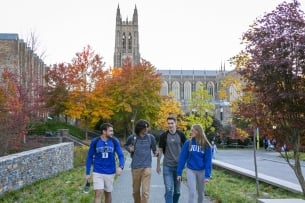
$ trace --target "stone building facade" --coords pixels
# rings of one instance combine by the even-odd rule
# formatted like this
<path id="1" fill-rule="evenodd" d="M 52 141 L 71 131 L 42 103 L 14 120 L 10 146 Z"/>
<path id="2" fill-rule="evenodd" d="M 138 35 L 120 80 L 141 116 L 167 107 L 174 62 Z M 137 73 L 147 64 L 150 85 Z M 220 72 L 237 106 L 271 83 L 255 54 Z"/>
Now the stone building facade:
<path id="1" fill-rule="evenodd" d="M 0 75 L 4 69 L 8 69 L 15 74 L 20 78 L 20 83 L 26 88 L 31 86 L 34 80 L 38 85 L 44 86 L 45 84 L 44 76 L 46 72 L 45 71 L 46 66 L 42 60 L 34 53 L 32 49 L 28 47 L 26 43 L 21 39 L 20 40 L 18 34 L 12 33 L 0 33 Z"/>

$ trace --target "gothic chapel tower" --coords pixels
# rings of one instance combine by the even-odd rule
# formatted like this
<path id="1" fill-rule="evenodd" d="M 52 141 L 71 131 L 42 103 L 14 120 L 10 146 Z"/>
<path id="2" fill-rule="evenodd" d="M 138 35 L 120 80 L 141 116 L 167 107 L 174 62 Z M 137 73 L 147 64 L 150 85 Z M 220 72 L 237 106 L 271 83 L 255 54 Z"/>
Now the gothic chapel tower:
<path id="1" fill-rule="evenodd" d="M 115 41 L 114 64 L 114 67 L 121 67 L 125 59 L 128 57 L 131 59 L 132 63 L 133 66 L 139 63 L 140 62 L 139 43 L 138 21 L 138 15 L 136 5 L 135 7 L 133 15 L 132 21 L 128 21 L 127 17 L 126 21 L 122 21 L 119 5 L 118 6 L 116 16 L 116 20 Z"/>

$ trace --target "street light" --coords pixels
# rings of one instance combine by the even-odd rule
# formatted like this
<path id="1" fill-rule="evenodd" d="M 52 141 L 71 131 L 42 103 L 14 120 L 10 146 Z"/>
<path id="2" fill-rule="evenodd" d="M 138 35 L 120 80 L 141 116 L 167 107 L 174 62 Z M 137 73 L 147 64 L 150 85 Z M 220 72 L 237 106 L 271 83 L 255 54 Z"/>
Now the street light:
<path id="1" fill-rule="evenodd" d="M 134 119 L 131 120 L 132 126 L 132 134 L 134 134 Z"/>
<path id="2" fill-rule="evenodd" d="M 220 110 L 220 118 L 222 124 L 223 118 L 223 107 L 221 107 Z"/>

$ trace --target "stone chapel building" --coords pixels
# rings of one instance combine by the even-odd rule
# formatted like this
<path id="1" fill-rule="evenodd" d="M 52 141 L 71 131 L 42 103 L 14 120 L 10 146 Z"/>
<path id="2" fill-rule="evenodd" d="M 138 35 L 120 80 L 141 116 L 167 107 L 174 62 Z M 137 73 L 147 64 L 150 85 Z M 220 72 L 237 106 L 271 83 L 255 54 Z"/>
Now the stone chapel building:
<path id="1" fill-rule="evenodd" d="M 163 82 L 161 91 L 161 95 L 167 95 L 172 92 L 177 100 L 181 102 L 183 110 L 190 113 L 188 102 L 191 97 L 191 93 L 197 90 L 202 83 L 205 86 L 212 98 L 211 102 L 215 104 L 216 108 L 214 115 L 218 117 L 220 110 L 228 114 L 230 101 L 238 96 L 233 94 L 237 91 L 232 91 L 233 86 L 228 88 L 228 92 L 230 95 L 227 101 L 219 101 L 218 94 L 221 82 L 227 74 L 233 74 L 225 70 L 225 65 L 221 64 L 219 70 L 206 70 L 204 67 L 199 69 L 187 70 L 180 69 L 173 67 L 165 69 L 157 69 L 158 72 L 162 74 L 162 78 Z M 116 12 L 115 48 L 114 53 L 114 67 L 120 67 L 126 56 L 130 58 L 133 64 L 136 64 L 140 62 L 139 40 L 138 17 L 137 7 L 135 6 L 132 19 L 129 22 L 127 17 L 126 21 L 122 21 L 119 5 Z"/>

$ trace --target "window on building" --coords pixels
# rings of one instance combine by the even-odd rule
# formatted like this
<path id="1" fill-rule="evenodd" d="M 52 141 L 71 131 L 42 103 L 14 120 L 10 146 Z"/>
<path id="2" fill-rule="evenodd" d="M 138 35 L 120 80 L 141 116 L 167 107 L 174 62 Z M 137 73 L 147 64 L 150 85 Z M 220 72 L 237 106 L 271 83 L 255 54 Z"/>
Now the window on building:
<path id="1" fill-rule="evenodd" d="M 132 51 L 132 37 L 131 33 L 129 33 L 128 38 L 128 53 L 131 53 Z"/>
<path id="2" fill-rule="evenodd" d="M 184 99 L 186 100 L 190 100 L 191 98 L 192 89 L 191 86 L 191 82 L 187 81 L 184 83 Z"/>
<path id="3" fill-rule="evenodd" d="M 180 101 L 180 86 L 179 82 L 175 81 L 174 81 L 172 85 L 172 91 L 174 94 L 175 99 L 179 101 Z"/>
<path id="4" fill-rule="evenodd" d="M 122 42 L 123 52 L 125 52 L 126 48 L 126 38 L 125 33 L 123 33 L 122 38 Z"/>
<path id="5" fill-rule="evenodd" d="M 208 92 L 211 97 L 214 98 L 214 84 L 212 82 L 208 82 L 207 87 Z"/>
<path id="6" fill-rule="evenodd" d="M 160 93 L 160 95 L 165 96 L 169 95 L 168 94 L 168 83 L 165 81 L 163 81 Z"/>
<path id="7" fill-rule="evenodd" d="M 195 91 L 199 90 L 200 87 L 203 86 L 203 83 L 199 81 L 200 82 L 196 82 L 195 89 Z"/>

